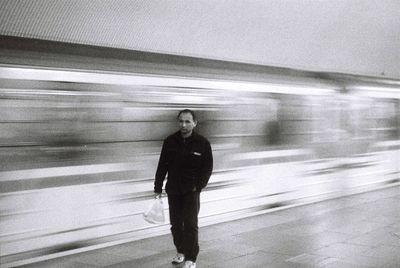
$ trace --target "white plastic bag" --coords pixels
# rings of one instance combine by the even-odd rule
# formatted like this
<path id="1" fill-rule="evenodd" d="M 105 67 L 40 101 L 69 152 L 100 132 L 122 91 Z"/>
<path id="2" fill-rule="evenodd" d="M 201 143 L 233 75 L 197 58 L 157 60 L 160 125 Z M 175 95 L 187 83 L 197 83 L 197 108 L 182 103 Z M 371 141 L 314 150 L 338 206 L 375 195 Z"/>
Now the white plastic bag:
<path id="1" fill-rule="evenodd" d="M 165 222 L 165 218 L 164 211 L 163 202 L 161 198 L 157 198 L 151 203 L 147 210 L 147 211 L 144 212 L 143 217 L 147 222 L 154 224 L 162 224 Z"/>

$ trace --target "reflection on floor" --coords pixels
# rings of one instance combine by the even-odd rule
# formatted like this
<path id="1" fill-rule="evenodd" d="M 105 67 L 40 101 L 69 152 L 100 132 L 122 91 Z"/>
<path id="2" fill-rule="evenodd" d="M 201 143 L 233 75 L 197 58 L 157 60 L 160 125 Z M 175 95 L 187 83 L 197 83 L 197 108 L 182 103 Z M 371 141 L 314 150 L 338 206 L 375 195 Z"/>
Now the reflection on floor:
<path id="1" fill-rule="evenodd" d="M 349 267 L 382 267 L 389 268 L 400 267 L 400 186 L 397 186 L 342 198 L 334 199 L 313 204 L 301 206 L 244 219 L 200 228 L 200 252 L 197 263 L 197 267 L 301 267 L 330 267 L 334 268 Z M 23 267 L 112 267 L 124 268 L 129 267 L 180 267 L 169 263 L 175 253 L 170 235 L 164 235 L 120 245 L 28 265 Z"/>

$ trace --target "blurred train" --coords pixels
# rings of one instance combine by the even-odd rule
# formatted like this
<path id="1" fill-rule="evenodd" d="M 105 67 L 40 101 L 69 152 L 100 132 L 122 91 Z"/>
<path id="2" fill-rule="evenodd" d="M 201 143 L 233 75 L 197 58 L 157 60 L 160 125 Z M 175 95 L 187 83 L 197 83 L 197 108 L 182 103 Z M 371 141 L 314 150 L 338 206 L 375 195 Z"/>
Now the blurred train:
<path id="1" fill-rule="evenodd" d="M 152 198 L 154 175 L 163 139 L 177 129 L 176 113 L 183 108 L 191 108 L 197 112 L 199 119 L 198 131 L 210 139 L 214 154 L 214 171 L 208 186 L 202 194 L 200 217 L 201 226 L 248 216 L 282 208 L 399 184 L 400 172 L 400 81 L 335 75 L 315 77 L 274 75 L 273 79 L 232 79 L 216 74 L 209 77 L 182 75 L 170 75 L 52 67 L 3 64 L 0 68 L 0 177 L 1 257 L 4 267 L 21 264 L 45 258 L 123 242 L 168 232 L 168 221 L 163 225 L 151 225 L 143 220 L 142 215 Z"/>

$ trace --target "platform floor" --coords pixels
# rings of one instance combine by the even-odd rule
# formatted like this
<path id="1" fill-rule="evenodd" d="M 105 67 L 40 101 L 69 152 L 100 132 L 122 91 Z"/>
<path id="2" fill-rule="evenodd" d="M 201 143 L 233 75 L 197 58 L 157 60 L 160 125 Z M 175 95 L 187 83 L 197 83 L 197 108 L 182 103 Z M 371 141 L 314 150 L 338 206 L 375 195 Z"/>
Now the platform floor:
<path id="1" fill-rule="evenodd" d="M 200 228 L 200 252 L 197 263 L 197 268 L 210 267 L 264 267 L 278 268 L 289 267 L 329 267 L 333 268 L 356 267 L 380 267 L 389 268 L 400 267 L 400 186 L 392 187 L 342 198 L 335 199 L 273 212 L 257 216 Z M 84 267 L 132 268 L 163 267 L 181 267 L 181 265 L 172 265 L 170 261 L 175 252 L 170 235 L 164 235 L 119 245 L 32 264 L 20 267 Z"/>

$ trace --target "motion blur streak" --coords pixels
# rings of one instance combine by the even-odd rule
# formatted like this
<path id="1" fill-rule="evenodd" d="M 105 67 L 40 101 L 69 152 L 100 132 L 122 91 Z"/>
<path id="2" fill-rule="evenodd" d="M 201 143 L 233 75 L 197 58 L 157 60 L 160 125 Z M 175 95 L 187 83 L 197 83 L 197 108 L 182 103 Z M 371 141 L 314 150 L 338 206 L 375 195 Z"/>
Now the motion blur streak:
<path id="1" fill-rule="evenodd" d="M 106 243 L 114 243 L 156 234 L 169 228 L 168 224 L 153 227 L 142 219 L 142 214 L 152 197 L 153 179 L 163 138 L 176 130 L 175 116 L 181 108 L 193 108 L 199 115 L 198 131 L 210 139 L 215 154 L 215 169 L 208 187 L 203 193 L 200 223 L 204 225 L 264 212 L 270 209 L 335 197 L 399 183 L 400 127 L 400 90 L 397 84 L 381 85 L 355 85 L 344 87 L 340 82 L 296 78 L 288 82 L 284 79 L 267 83 L 152 75 L 29 67 L 1 66 L 0 71 L 0 168 L 1 260 L 8 267 L 23 260 Z"/>

